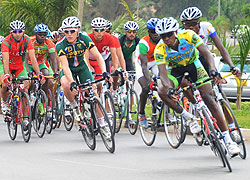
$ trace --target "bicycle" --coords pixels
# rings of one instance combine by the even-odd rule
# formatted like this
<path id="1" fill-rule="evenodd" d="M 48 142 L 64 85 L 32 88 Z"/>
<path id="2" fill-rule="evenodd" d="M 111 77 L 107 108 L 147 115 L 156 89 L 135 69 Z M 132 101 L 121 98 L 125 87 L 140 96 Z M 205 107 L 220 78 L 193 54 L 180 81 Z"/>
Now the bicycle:
<path id="1" fill-rule="evenodd" d="M 126 117 L 125 126 L 127 126 L 129 131 L 131 135 L 133 135 L 137 132 L 139 121 L 138 113 L 139 111 L 139 99 L 137 94 L 134 88 L 135 74 L 137 73 L 134 71 L 128 71 L 128 89 L 126 93 L 126 86 L 124 83 L 124 78 L 122 72 L 117 72 L 119 73 L 114 75 L 116 75 L 120 74 L 121 78 L 121 82 L 120 87 L 116 92 L 114 95 L 116 98 L 115 106 L 116 106 L 117 117 L 116 124 L 116 128 L 115 132 L 118 133 L 120 130 L 122 123 L 124 117 Z"/>
<path id="2" fill-rule="evenodd" d="M 110 153 L 113 153 L 115 150 L 115 143 L 114 136 L 112 132 L 112 128 L 109 121 L 108 116 L 103 106 L 101 101 L 95 95 L 92 85 L 101 81 L 105 80 L 105 78 L 101 78 L 101 79 L 93 81 L 87 80 L 87 82 L 83 84 L 78 84 L 79 90 L 79 94 L 80 95 L 76 96 L 77 102 L 79 102 L 80 110 L 82 116 L 81 121 L 78 125 L 79 125 L 79 129 L 82 133 L 84 139 L 88 147 L 92 150 L 94 150 L 96 146 L 96 136 L 99 132 L 100 134 L 103 142 L 105 146 Z M 98 109 L 100 114 L 99 115 L 99 119 L 97 113 Z M 108 137 L 107 134 L 111 134 Z"/>
<path id="3" fill-rule="evenodd" d="M 22 135 L 25 142 L 29 142 L 31 134 L 31 118 L 32 120 L 31 113 L 31 109 L 29 99 L 29 97 L 25 91 L 23 81 L 28 80 L 29 80 L 29 78 L 25 78 L 21 77 L 22 78 L 17 78 L 14 76 L 15 72 L 16 71 L 11 71 L 12 77 L 13 78 L 8 80 L 12 82 L 10 87 L 9 88 L 9 94 L 7 100 L 8 104 L 8 108 L 9 110 L 5 116 L 5 122 L 7 122 L 7 126 L 9 135 L 11 139 L 11 140 L 15 140 L 17 133 L 17 125 L 20 124 L 21 126 Z M 28 124 L 24 124 L 24 117 L 25 115 L 28 120 Z M 27 115 L 23 114 L 27 113 Z"/>
<path id="4" fill-rule="evenodd" d="M 157 91 L 157 79 L 159 79 L 159 76 L 153 76 L 154 87 L 149 89 L 150 90 L 148 94 L 148 100 L 151 107 L 150 106 L 146 106 L 145 111 L 145 115 L 147 118 L 147 123 L 146 125 L 142 125 L 140 124 L 139 128 L 141 136 L 144 142 L 147 146 L 151 146 L 154 143 L 158 129 L 164 127 L 166 137 L 169 142 L 168 133 L 168 127 L 172 126 L 176 129 L 174 134 L 178 137 L 178 143 L 170 143 L 171 146 L 177 148 L 180 144 L 179 142 L 182 134 L 183 126 L 183 121 L 182 117 L 178 118 L 176 118 L 176 121 L 167 121 L 166 118 L 170 112 L 168 106 L 166 106 L 163 102 L 158 100 L 158 96 L 154 95 L 154 91 Z"/>
<path id="5" fill-rule="evenodd" d="M 212 80 L 208 77 L 206 80 L 192 83 L 189 85 L 176 91 L 177 94 L 183 93 L 184 91 L 191 90 L 193 94 L 193 96 L 196 102 L 196 111 L 195 109 L 196 114 L 200 117 L 201 132 L 202 136 L 207 141 L 215 155 L 219 157 L 222 162 L 223 166 L 228 168 L 229 171 L 232 172 L 232 169 L 227 157 L 226 154 L 228 154 L 227 148 L 226 148 L 223 135 L 221 133 L 218 126 L 217 121 L 212 115 L 208 108 L 202 99 L 199 91 L 196 87 L 204 83 Z M 184 76 L 188 78 L 188 73 L 185 73 Z M 200 137 L 195 135 L 195 139 Z M 183 133 L 182 135 L 187 135 Z"/>

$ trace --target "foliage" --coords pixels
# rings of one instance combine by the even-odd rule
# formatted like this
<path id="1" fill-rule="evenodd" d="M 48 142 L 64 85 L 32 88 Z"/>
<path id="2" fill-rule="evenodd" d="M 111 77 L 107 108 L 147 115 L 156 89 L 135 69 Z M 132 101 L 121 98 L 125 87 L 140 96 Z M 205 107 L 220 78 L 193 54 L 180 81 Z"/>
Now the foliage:
<path id="1" fill-rule="evenodd" d="M 33 29 L 36 24 L 43 23 L 49 26 L 50 30 L 57 30 L 61 25 L 62 20 L 66 17 L 70 15 L 76 15 L 77 13 L 76 6 L 77 8 L 77 1 L 63 0 L 0 0 L 0 13 L 1 11 L 0 19 L 3 19 L 4 25 L 0 26 L 0 34 L 7 35 L 9 31 L 9 23 L 17 19 L 25 22 L 26 26 L 26 33 L 33 34 Z"/>
<path id="2" fill-rule="evenodd" d="M 245 128 L 250 129 L 250 125 L 249 116 L 250 116 L 249 112 L 250 106 L 250 102 L 242 102 L 242 106 L 241 110 L 237 110 L 236 105 L 236 103 L 230 103 L 231 106 L 234 114 L 236 117 L 240 127 L 243 128 Z"/>

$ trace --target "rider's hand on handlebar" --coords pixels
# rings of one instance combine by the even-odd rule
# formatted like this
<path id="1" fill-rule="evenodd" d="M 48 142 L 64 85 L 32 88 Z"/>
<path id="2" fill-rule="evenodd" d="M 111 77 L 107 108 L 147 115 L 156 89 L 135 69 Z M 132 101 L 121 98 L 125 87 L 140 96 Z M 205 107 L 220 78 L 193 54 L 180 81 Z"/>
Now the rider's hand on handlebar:
<path id="1" fill-rule="evenodd" d="M 106 81 L 109 81 L 109 83 L 113 83 L 113 79 L 108 72 L 103 72 L 103 79 L 104 77 Z"/>
<path id="2" fill-rule="evenodd" d="M 11 77 L 10 78 L 9 74 L 5 74 L 3 79 L 3 83 L 8 83 L 6 84 L 10 85 Z"/>
<path id="3" fill-rule="evenodd" d="M 73 94 L 75 95 L 79 94 L 78 93 L 77 83 L 76 82 L 72 82 L 70 85 L 70 89 Z"/>
<path id="4" fill-rule="evenodd" d="M 156 83 L 152 81 L 149 85 L 149 88 L 152 90 L 157 90 L 157 84 Z"/>
<path id="5" fill-rule="evenodd" d="M 234 76 L 235 74 L 237 78 L 240 78 L 241 74 L 240 70 L 239 69 L 239 68 L 232 66 L 230 69 L 230 70 Z"/>
<path id="6" fill-rule="evenodd" d="M 221 77 L 220 73 L 219 73 L 215 70 L 211 70 L 209 73 L 209 74 L 212 80 L 213 79 L 214 80 L 216 84 L 220 84 Z"/>
<path id="7" fill-rule="evenodd" d="M 176 102 L 178 101 L 177 97 L 175 96 L 176 92 L 177 91 L 173 88 L 169 88 L 167 93 L 168 97 Z"/>

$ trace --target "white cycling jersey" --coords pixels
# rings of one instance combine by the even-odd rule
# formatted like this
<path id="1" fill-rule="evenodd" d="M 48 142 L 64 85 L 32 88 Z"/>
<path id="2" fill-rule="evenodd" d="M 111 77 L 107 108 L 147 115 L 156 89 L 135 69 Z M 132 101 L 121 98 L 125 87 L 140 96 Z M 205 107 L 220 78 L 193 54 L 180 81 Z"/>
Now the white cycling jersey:
<path id="1" fill-rule="evenodd" d="M 213 37 L 216 35 L 217 35 L 216 29 L 214 27 L 210 22 L 200 22 L 200 30 L 199 34 L 202 39 L 205 45 L 206 43 L 207 45 L 208 39 L 208 37 L 212 38 Z"/>

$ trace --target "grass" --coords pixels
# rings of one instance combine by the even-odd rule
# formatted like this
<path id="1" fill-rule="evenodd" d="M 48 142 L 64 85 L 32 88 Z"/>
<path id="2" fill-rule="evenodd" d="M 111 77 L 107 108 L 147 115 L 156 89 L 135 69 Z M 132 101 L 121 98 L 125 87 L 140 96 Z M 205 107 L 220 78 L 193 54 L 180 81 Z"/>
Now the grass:
<path id="1" fill-rule="evenodd" d="M 230 104 L 235 115 L 237 119 L 238 123 L 241 128 L 245 128 L 250 129 L 250 102 L 242 102 L 241 107 L 242 109 L 240 110 L 236 110 L 236 103 L 230 103 Z"/>

